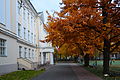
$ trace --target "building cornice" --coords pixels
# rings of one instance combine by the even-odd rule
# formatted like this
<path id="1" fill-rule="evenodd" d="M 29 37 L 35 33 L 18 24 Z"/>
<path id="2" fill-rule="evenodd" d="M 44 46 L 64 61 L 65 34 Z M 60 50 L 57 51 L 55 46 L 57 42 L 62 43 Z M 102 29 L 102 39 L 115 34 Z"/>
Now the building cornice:
<path id="1" fill-rule="evenodd" d="M 26 4 L 29 8 L 30 9 L 31 9 L 32 13 L 33 11 L 35 15 L 38 16 L 38 14 L 32 3 L 31 4 L 30 0 L 24 0 Z"/>
<path id="2" fill-rule="evenodd" d="M 54 49 L 54 47 L 38 47 L 41 49 Z"/>
<path id="3" fill-rule="evenodd" d="M 40 52 L 54 52 L 54 48 L 52 47 L 40 47 Z"/>
<path id="4" fill-rule="evenodd" d="M 4 33 L 3 34 L 13 38 L 16 39 L 17 39 L 17 37 L 16 33 L 13 32 L 7 29 L 6 26 L 0 23 L 0 33 Z"/>
<path id="5" fill-rule="evenodd" d="M 17 40 L 18 43 L 21 43 L 28 46 L 35 48 L 37 48 L 37 46 L 33 44 L 26 41 L 25 40 L 18 37 Z"/>
<path id="6" fill-rule="evenodd" d="M 24 40 L 25 39 L 21 39 L 21 38 L 16 35 L 18 34 L 16 34 L 11 31 L 5 28 L 7 27 L 5 25 L 0 23 L 0 33 L 1 33 L 12 38 L 16 39 L 18 43 L 20 43 L 30 46 L 34 48 L 37 48 L 37 46 Z"/>

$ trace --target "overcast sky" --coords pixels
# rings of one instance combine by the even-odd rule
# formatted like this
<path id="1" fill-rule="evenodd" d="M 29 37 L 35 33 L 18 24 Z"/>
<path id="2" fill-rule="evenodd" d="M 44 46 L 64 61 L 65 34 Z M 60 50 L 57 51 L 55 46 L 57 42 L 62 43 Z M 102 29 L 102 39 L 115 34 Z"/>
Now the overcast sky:
<path id="1" fill-rule="evenodd" d="M 46 10 L 50 12 L 51 13 L 53 13 L 55 11 L 60 11 L 60 7 L 59 2 L 60 4 L 61 0 L 31 0 L 32 4 L 33 4 L 37 11 L 38 12 L 42 12 L 43 11 L 44 12 L 44 16 L 45 22 L 47 21 L 47 17 Z"/>

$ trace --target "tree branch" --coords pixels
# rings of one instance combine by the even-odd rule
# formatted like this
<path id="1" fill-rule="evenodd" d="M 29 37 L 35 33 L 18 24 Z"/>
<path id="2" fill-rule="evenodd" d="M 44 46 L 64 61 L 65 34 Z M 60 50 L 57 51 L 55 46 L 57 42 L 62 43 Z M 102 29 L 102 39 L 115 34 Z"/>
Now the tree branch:
<path id="1" fill-rule="evenodd" d="M 113 44 L 111 47 L 115 46 L 110 52 L 113 52 L 120 45 L 120 41 L 118 41 L 117 43 Z M 116 46 L 115 45 L 116 45 Z"/>
<path id="2" fill-rule="evenodd" d="M 116 35 L 110 38 L 110 41 L 115 38 L 119 36 L 120 36 L 120 34 Z"/>
<path id="3" fill-rule="evenodd" d="M 120 10 L 116 10 L 118 11 L 114 13 L 110 18 L 115 17 L 113 16 L 117 16 L 116 15 Z"/>
<path id="4" fill-rule="evenodd" d="M 94 44 L 97 49 L 101 52 L 103 52 L 103 50 L 99 48 L 98 47 L 96 44 Z"/>

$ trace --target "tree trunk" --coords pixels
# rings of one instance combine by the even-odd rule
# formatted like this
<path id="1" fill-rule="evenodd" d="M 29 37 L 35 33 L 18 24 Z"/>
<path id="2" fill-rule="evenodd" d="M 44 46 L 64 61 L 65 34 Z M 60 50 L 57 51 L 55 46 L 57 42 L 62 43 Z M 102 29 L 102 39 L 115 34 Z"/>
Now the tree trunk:
<path id="1" fill-rule="evenodd" d="M 86 54 L 84 57 L 84 66 L 89 66 L 89 54 Z"/>
<path id="2" fill-rule="evenodd" d="M 104 42 L 103 51 L 103 74 L 108 74 L 109 72 L 109 67 L 110 53 L 110 42 L 108 36 L 109 35 L 105 36 L 108 38 L 104 38 Z M 103 19 L 103 24 L 106 24 L 107 22 L 108 13 L 107 12 L 104 6 L 103 6 L 102 10 L 102 14 L 104 18 Z M 105 27 L 104 31 L 105 29 L 107 32 L 106 28 L 107 29 L 106 26 L 105 25 L 102 27 Z"/>
<path id="3" fill-rule="evenodd" d="M 104 46 L 103 50 L 104 48 L 103 55 L 103 74 L 108 74 L 109 72 L 109 66 L 110 54 L 110 44 L 109 40 L 104 39 Z"/>

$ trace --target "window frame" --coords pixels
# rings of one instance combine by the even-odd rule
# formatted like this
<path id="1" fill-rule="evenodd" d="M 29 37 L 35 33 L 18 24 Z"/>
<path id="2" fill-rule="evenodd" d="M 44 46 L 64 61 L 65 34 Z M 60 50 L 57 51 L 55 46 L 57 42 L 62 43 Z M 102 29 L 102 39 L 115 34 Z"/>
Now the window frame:
<path id="1" fill-rule="evenodd" d="M 29 49 L 29 58 L 31 58 L 31 54 L 30 53 L 31 49 Z"/>
<path id="2" fill-rule="evenodd" d="M 34 60 L 34 50 L 32 50 L 32 57 Z"/>
<path id="3" fill-rule="evenodd" d="M 31 41 L 33 44 L 33 33 L 31 33 Z"/>
<path id="4" fill-rule="evenodd" d="M 21 25 L 22 24 L 18 23 L 18 36 L 21 37 Z"/>
<path id="5" fill-rule="evenodd" d="M 0 38 L 0 46 L 1 52 L 0 53 L 0 57 L 7 57 L 7 40 Z M 3 40 L 3 44 L 2 42 Z M 2 51 L 3 50 L 5 51 Z M 2 54 L 2 52 L 3 52 L 3 53 Z"/>
<path id="6" fill-rule="evenodd" d="M 30 15 L 28 10 L 28 24 L 30 24 L 29 20 L 30 22 Z"/>
<path id="7" fill-rule="evenodd" d="M 27 58 L 27 48 L 25 46 L 24 51 L 24 58 Z"/>
<path id="8" fill-rule="evenodd" d="M 26 39 L 26 28 L 24 26 L 24 39 Z"/>
<path id="9" fill-rule="evenodd" d="M 28 40 L 30 43 L 30 31 L 28 29 Z"/>
<path id="10" fill-rule="evenodd" d="M 26 15 L 25 10 L 26 12 L 25 6 L 23 9 L 23 18 L 25 21 L 26 17 L 25 19 Z"/>
<path id="11" fill-rule="evenodd" d="M 21 15 L 21 2 L 20 1 L 16 1 L 18 2 L 18 14 Z"/>
<path id="12" fill-rule="evenodd" d="M 19 46 L 19 58 L 22 58 L 22 46 Z"/>

